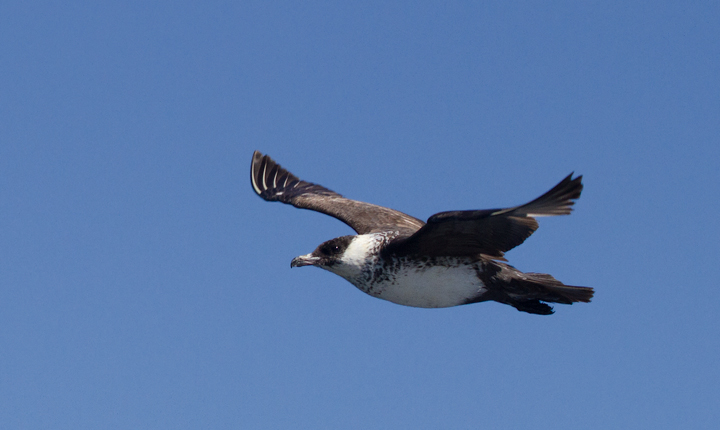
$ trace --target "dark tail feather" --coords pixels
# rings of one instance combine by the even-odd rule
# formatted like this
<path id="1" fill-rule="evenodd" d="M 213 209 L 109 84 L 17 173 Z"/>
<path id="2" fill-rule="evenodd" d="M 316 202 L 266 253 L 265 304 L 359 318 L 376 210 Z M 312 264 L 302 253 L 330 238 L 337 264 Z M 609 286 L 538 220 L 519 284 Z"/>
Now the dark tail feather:
<path id="1" fill-rule="evenodd" d="M 542 302 L 539 300 L 515 300 L 509 303 L 519 311 L 525 312 L 533 314 L 546 315 L 550 315 L 554 313 L 553 307 L 547 304 Z"/>
<path id="2" fill-rule="evenodd" d="M 590 287 L 570 286 L 564 284 L 548 274 L 536 273 L 526 273 L 527 280 L 533 283 L 538 284 L 545 288 L 550 294 L 559 296 L 559 300 L 555 300 L 540 298 L 542 300 L 559 303 L 568 304 L 576 302 L 590 302 L 594 294 L 594 290 Z"/>
<path id="3" fill-rule="evenodd" d="M 549 315 L 553 313 L 553 308 L 544 302 L 566 304 L 571 304 L 575 302 L 589 302 L 593 296 L 594 290 L 588 287 L 570 286 L 564 284 L 557 280 L 549 274 L 533 273 L 525 273 L 519 278 L 515 278 L 512 283 L 515 288 L 516 294 L 511 294 L 503 301 L 521 311 L 536 314 L 545 315 Z"/>

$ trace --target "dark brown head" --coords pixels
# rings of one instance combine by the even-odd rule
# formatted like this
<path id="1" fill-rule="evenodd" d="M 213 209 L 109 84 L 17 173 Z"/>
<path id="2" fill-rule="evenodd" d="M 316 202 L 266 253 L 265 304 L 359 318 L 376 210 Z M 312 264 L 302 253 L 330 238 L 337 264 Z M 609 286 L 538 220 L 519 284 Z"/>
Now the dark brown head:
<path id="1" fill-rule="evenodd" d="M 291 267 L 299 267 L 311 265 L 323 268 L 328 268 L 338 263 L 342 258 L 345 251 L 356 236 L 342 236 L 325 242 L 318 246 L 312 253 L 296 257 L 291 262 Z"/>

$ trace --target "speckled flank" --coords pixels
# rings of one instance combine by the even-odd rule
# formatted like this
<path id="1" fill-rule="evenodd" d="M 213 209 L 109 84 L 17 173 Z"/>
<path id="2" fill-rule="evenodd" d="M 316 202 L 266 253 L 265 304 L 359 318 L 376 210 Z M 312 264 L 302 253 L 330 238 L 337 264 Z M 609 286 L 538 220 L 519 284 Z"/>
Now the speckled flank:
<path id="1" fill-rule="evenodd" d="M 351 270 L 347 267 L 342 270 L 331 270 L 349 281 L 358 288 L 367 294 L 399 304 L 410 306 L 431 308 L 455 306 L 472 301 L 478 301 L 486 289 L 478 274 L 482 272 L 481 263 L 467 258 L 446 257 L 438 258 L 425 257 L 421 258 L 397 257 L 383 259 L 373 252 L 368 252 L 364 259 L 354 258 L 346 260 L 361 264 L 353 267 L 360 270 Z M 375 246 L 380 244 L 374 241 Z M 356 257 L 361 256 L 355 253 Z"/>
<path id="2" fill-rule="evenodd" d="M 338 262 L 324 268 L 346 279 L 362 291 L 372 296 L 400 304 L 410 306 L 431 308 L 455 306 L 472 301 L 479 301 L 486 288 L 478 275 L 483 271 L 482 262 L 466 257 L 396 257 L 382 258 L 380 249 L 397 236 L 398 232 L 388 232 L 355 236 Z"/>
<path id="3" fill-rule="evenodd" d="M 378 292 L 378 297 L 403 305 L 434 308 L 454 306 L 465 303 L 470 300 L 478 300 L 486 291 L 485 286 L 476 273 L 482 270 L 479 262 L 466 258 L 457 258 L 453 257 L 416 259 L 411 260 L 406 257 L 390 260 L 384 276 L 373 280 L 373 286 Z"/>
<path id="4" fill-rule="evenodd" d="M 492 300 L 510 305 L 522 311 L 547 315 L 552 313 L 552 307 L 540 301 L 569 304 L 576 301 L 589 301 L 592 296 L 592 289 L 564 285 L 548 274 L 524 273 L 505 263 L 486 259 L 481 256 L 450 256 L 436 257 L 424 255 L 397 256 L 384 252 L 388 243 L 397 238 L 398 232 L 386 232 L 338 238 L 324 243 L 317 249 L 321 250 L 328 246 L 341 254 L 337 258 L 321 257 L 317 265 L 344 278 L 364 292 L 372 296 L 407 306 L 430 308 L 448 307 Z"/>

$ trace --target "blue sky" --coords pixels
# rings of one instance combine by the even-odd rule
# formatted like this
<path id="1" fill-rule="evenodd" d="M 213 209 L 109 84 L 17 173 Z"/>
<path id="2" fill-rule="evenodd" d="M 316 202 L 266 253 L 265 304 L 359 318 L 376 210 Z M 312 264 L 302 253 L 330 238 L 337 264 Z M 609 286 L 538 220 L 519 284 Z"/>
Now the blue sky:
<path id="1" fill-rule="evenodd" d="M 3 2 L 0 16 L 0 427 L 9 429 L 246 428 L 495 428 L 500 429 L 715 428 L 720 417 L 719 222 L 720 190 L 720 8 L 715 2 L 201 2 L 37 2 Z M 249 183 L 249 161 L 255 148 L 269 154 L 295 174 L 353 198 L 395 208 L 424 219 L 439 211 L 501 207 L 527 202 L 573 171 L 584 176 L 585 190 L 572 216 L 542 219 L 540 230 L 507 257 L 520 270 L 550 273 L 565 283 L 596 288 L 592 304 L 557 305 L 551 317 L 528 315 L 494 302 L 437 310 L 407 308 L 366 296 L 338 276 L 313 268 L 289 269 L 290 260 L 351 229 L 330 217 L 258 199 Z"/>

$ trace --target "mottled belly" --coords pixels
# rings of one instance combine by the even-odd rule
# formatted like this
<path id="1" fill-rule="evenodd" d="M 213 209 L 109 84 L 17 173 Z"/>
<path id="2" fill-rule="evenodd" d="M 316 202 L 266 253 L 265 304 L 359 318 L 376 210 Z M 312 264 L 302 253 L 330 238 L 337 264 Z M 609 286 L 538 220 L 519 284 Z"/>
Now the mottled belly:
<path id="1" fill-rule="evenodd" d="M 478 276 L 479 269 L 478 263 L 450 259 L 440 264 L 426 264 L 417 266 L 412 264 L 395 264 L 378 273 L 370 282 L 363 286 L 357 285 L 360 289 L 373 296 L 406 306 L 429 308 L 449 307 L 464 304 L 471 300 L 476 300 L 487 291 Z"/>

